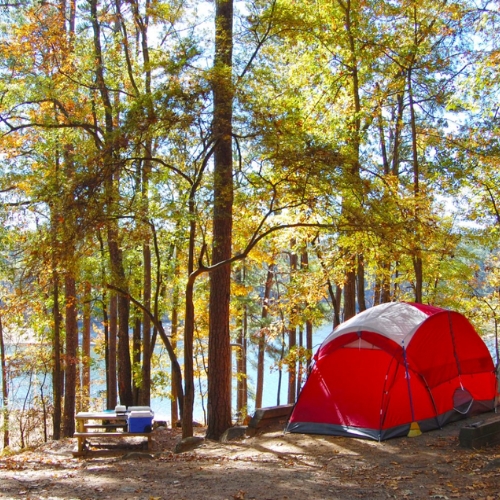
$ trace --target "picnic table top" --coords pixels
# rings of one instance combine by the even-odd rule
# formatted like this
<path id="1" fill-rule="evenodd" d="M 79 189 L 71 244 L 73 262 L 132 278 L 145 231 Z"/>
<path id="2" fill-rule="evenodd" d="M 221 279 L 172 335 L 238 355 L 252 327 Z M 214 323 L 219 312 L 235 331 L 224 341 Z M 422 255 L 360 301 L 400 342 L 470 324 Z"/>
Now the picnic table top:
<path id="1" fill-rule="evenodd" d="M 87 420 L 92 419 L 98 419 L 119 420 L 126 419 L 126 414 L 117 414 L 113 409 L 108 411 L 90 412 L 78 412 L 75 417 L 77 419 Z"/>

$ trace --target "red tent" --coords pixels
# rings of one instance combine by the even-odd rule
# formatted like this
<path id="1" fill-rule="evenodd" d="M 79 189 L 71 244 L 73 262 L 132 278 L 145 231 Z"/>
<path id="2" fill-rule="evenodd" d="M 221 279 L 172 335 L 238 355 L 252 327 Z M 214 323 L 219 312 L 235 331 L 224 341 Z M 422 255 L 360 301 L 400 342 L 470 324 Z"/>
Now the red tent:
<path id="1" fill-rule="evenodd" d="M 286 431 L 291 432 L 365 437 L 380 440 L 409 434 L 410 429 L 431 430 L 464 417 L 494 409 L 497 385 L 493 360 L 485 344 L 468 320 L 461 314 L 435 307 L 408 303 L 387 303 L 368 309 L 340 325 L 326 338 L 315 355 L 311 370 L 287 424 Z"/>

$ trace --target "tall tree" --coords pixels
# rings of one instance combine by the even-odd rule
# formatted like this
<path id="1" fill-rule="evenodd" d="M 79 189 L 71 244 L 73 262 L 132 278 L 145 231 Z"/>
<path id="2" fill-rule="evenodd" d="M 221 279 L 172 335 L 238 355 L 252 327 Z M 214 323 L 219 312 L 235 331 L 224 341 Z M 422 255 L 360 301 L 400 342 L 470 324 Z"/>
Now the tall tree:
<path id="1" fill-rule="evenodd" d="M 113 116 L 113 104 L 105 78 L 105 72 L 104 57 L 101 42 L 101 27 L 97 0 L 90 0 L 90 11 L 93 34 L 93 46 L 96 64 L 95 69 L 95 79 L 101 102 L 104 116 L 104 123 L 105 139 L 102 159 L 106 175 L 107 238 L 112 280 L 122 291 L 128 289 L 123 262 L 123 255 L 120 248 L 118 224 L 116 220 L 117 212 L 117 184 L 120 172 L 118 166 L 120 165 L 115 124 Z M 118 382 L 120 403 L 130 407 L 133 403 L 132 386 L 132 373 L 129 342 L 129 326 L 130 306 L 128 297 L 121 293 L 118 297 Z"/>
<path id="2" fill-rule="evenodd" d="M 1 390 L 2 388 L 2 413 L 1 411 L 3 422 L 3 447 L 5 448 L 9 447 L 10 442 L 9 423 L 9 409 L 8 400 L 9 392 L 7 368 L 6 355 L 2 317 L 0 314 L 0 364 L 2 383 Z"/>
<path id="3" fill-rule="evenodd" d="M 232 76 L 233 28 L 233 0 L 216 0 L 215 23 L 215 52 L 213 74 L 213 128 L 216 144 L 214 155 L 214 198 L 212 263 L 216 264 L 231 258 L 232 252 L 233 171 L 232 148 L 233 85 Z M 211 272 L 210 277 L 209 363 L 208 384 L 208 425 L 206 435 L 208 439 L 219 439 L 224 431 L 232 425 L 231 410 L 231 355 L 229 321 L 231 270 L 230 265 L 224 265 Z"/>
<path id="4" fill-rule="evenodd" d="M 78 338 L 77 307 L 76 285 L 75 276 L 69 273 L 71 266 L 65 279 L 65 322 L 66 344 L 64 362 L 65 382 L 64 411 L 63 432 L 63 437 L 72 437 L 75 430 L 75 414 L 76 402 L 77 372 L 78 362 L 77 358 Z"/>

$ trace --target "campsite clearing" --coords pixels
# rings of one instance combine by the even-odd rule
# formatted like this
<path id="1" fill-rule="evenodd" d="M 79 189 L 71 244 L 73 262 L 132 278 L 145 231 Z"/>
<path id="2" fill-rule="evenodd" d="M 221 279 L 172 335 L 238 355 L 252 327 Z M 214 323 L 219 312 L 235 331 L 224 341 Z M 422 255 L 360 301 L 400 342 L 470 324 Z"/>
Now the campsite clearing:
<path id="1" fill-rule="evenodd" d="M 177 455 L 172 451 L 180 437 L 178 429 L 157 430 L 154 439 L 155 454 L 148 454 L 146 450 L 115 449 L 113 453 L 98 451 L 88 458 L 73 458 L 71 452 L 76 448 L 76 438 L 49 443 L 35 450 L 0 459 L 0 498 L 42 500 L 126 499 L 131 500 L 265 500 L 382 499 L 453 499 L 500 500 L 500 444 L 476 451 L 460 447 L 458 437 L 463 426 L 500 418 L 497 413 L 486 413 L 423 434 L 415 438 L 395 438 L 383 442 L 345 437 L 292 434 L 282 434 L 282 423 L 252 437 L 227 443 L 205 442 L 197 449 Z"/>

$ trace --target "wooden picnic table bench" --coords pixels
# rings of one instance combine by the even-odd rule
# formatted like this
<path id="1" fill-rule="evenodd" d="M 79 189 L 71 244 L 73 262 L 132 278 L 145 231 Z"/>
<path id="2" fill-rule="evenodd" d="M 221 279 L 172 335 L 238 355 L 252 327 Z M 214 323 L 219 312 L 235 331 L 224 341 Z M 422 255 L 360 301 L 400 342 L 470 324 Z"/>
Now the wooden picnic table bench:
<path id="1" fill-rule="evenodd" d="M 73 436 L 77 438 L 78 442 L 77 452 L 73 452 L 73 456 L 84 456 L 87 452 L 87 442 L 89 438 L 111 438 L 136 437 L 147 437 L 148 451 L 152 449 L 152 438 L 155 431 L 147 432 L 127 432 L 127 417 L 123 414 L 117 414 L 113 411 L 103 411 L 101 412 L 80 412 L 75 416 L 76 422 L 76 431 Z"/>

